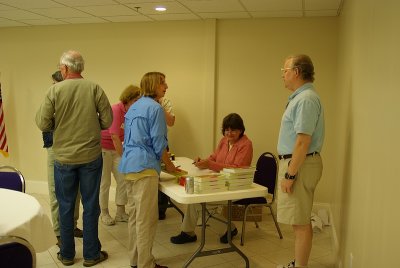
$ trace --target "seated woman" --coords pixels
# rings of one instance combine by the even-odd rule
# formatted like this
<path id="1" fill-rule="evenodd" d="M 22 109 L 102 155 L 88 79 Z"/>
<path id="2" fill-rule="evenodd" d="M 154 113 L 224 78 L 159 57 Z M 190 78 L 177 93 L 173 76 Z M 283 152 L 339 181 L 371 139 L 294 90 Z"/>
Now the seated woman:
<path id="1" fill-rule="evenodd" d="M 201 169 L 210 169 L 216 172 L 218 172 L 227 167 L 249 167 L 251 164 L 253 153 L 252 143 L 244 133 L 245 129 L 242 118 L 237 113 L 232 113 L 223 118 L 222 129 L 222 133 L 224 137 L 220 140 L 219 144 L 215 151 L 206 159 L 197 159 L 194 164 L 197 167 Z M 182 244 L 196 241 L 197 237 L 194 231 L 196 226 L 201 207 L 198 203 L 192 205 L 188 205 L 181 227 L 181 232 L 179 235 L 171 237 L 170 241 L 175 244 Z M 220 238 L 220 243 L 228 243 L 227 232 Z M 231 230 L 232 239 L 238 232 L 236 228 L 232 223 Z"/>

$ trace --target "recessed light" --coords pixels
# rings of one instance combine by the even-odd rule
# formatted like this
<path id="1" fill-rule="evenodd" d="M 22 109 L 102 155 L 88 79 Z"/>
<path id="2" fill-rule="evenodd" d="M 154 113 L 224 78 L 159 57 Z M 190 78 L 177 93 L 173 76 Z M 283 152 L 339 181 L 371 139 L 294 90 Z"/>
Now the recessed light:
<path id="1" fill-rule="evenodd" d="M 155 10 L 161 12 L 163 12 L 167 10 L 166 7 L 162 6 L 159 6 L 155 7 Z"/>

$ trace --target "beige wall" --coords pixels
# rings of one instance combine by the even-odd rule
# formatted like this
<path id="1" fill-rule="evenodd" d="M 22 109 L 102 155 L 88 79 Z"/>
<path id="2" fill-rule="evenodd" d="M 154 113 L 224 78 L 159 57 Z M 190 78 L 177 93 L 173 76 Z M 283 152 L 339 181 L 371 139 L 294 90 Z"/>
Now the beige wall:
<path id="1" fill-rule="evenodd" d="M 400 37 L 399 33 L 400 19 L 398 15 L 400 5 L 399 1 L 370 1 L 346 0 L 340 22 L 340 43 L 338 87 L 338 93 L 335 99 L 337 105 L 336 140 L 333 152 L 335 159 L 335 175 L 338 179 L 334 189 L 335 194 L 332 203 L 340 246 L 340 259 L 342 267 L 350 267 L 350 255 L 353 255 L 353 268 L 362 267 L 398 267 L 398 255 L 400 217 L 396 203 L 400 185 L 398 155 L 400 130 L 398 117 L 400 110 L 398 102 L 400 95 L 398 86 Z"/>
<path id="2" fill-rule="evenodd" d="M 171 147 L 176 153 L 194 157 L 199 154 L 204 156 L 213 148 L 212 119 L 209 115 L 215 105 L 209 102 L 208 92 L 213 91 L 215 66 L 213 50 L 215 46 L 215 21 L 205 22 L 181 22 L 118 24 L 99 24 L 95 25 L 1 28 L 0 57 L 0 67 L 7 132 L 10 154 L 10 159 L 0 158 L 1 163 L 9 163 L 20 168 L 29 180 L 46 180 L 46 171 L 45 166 L 46 152 L 42 148 L 41 132 L 36 127 L 34 117 L 47 89 L 51 83 L 51 74 L 55 71 L 61 52 L 72 48 L 81 51 L 86 61 L 84 77 L 97 82 L 105 89 L 111 103 L 116 103 L 121 91 L 130 83 L 139 84 L 142 76 L 145 72 L 157 70 L 166 73 L 169 87 L 167 95 L 173 102 L 177 118 L 176 125 L 171 131 Z"/>
<path id="3" fill-rule="evenodd" d="M 232 20 L 199 22 L 172 22 L 12 28 L 0 28 L 0 67 L 7 132 L 11 156 L 7 159 L 0 156 L 0 163 L 9 163 L 19 167 L 29 180 L 46 181 L 45 161 L 46 155 L 42 147 L 41 135 L 34 123 L 34 115 L 50 82 L 50 74 L 54 71 L 61 52 L 70 48 L 81 50 L 87 61 L 85 77 L 101 84 L 106 91 L 112 103 L 116 102 L 121 91 L 128 83 L 138 83 L 144 72 L 155 70 L 165 71 L 170 88 L 167 95 L 174 103 L 177 120 L 176 126 L 169 131 L 172 148 L 178 155 L 207 156 L 220 137 L 219 131 L 221 120 L 227 113 L 235 111 L 243 116 L 248 133 L 255 146 L 254 162 L 262 151 L 275 151 L 280 119 L 288 94 L 281 82 L 279 69 L 285 56 L 292 53 L 307 53 L 313 58 L 316 70 L 316 86 L 326 109 L 326 140 L 323 151 L 324 175 L 316 193 L 316 201 L 331 203 L 340 246 L 339 259 L 341 267 L 350 267 L 350 254 L 353 254 L 353 267 L 397 267 L 397 258 L 400 218 L 395 202 L 400 184 L 397 152 L 399 147 L 399 94 L 397 76 L 400 70 L 398 49 L 400 45 L 398 9 L 400 4 L 397 0 L 377 1 L 346 0 L 341 17 L 336 18 Z"/>
<path id="4" fill-rule="evenodd" d="M 330 157 L 333 123 L 335 116 L 335 104 L 330 101 L 336 93 L 336 77 L 337 67 L 336 63 L 337 47 L 337 18 L 317 19 L 279 19 L 257 20 L 226 20 L 218 23 L 217 56 L 218 67 L 216 101 L 217 108 L 216 113 L 217 132 L 216 137 L 221 138 L 220 125 L 223 117 L 230 112 L 238 112 L 245 120 L 246 132 L 253 142 L 254 150 L 253 162 L 256 162 L 261 153 L 270 151 L 276 154 L 276 148 L 281 118 L 291 91 L 284 88 L 280 70 L 286 57 L 291 54 L 304 53 L 311 56 L 315 66 L 316 77 L 315 85 L 325 107 L 326 125 L 326 140 L 322 154 L 324 159 L 328 161 Z M 323 178 L 316 193 L 316 201 L 321 202 L 330 202 L 332 195 L 330 189 L 335 180 L 331 175 L 332 165 L 325 165 Z"/>
<path id="5" fill-rule="evenodd" d="M 301 52 L 310 54 L 315 62 L 317 73 L 316 85 L 327 108 L 327 128 L 330 129 L 330 96 L 335 93 L 337 28 L 338 18 L 311 19 L 274 19 L 189 22 L 139 23 L 33 27 L 1 29 L 0 55 L 7 133 L 9 137 L 10 159 L 0 158 L 2 162 L 7 161 L 20 168 L 29 180 L 46 180 L 45 160 L 46 154 L 42 147 L 41 132 L 35 127 L 34 116 L 50 83 L 50 75 L 55 69 L 62 51 L 72 48 L 81 51 L 86 60 L 86 69 L 83 74 L 86 78 L 97 82 L 104 88 L 112 103 L 116 102 L 122 89 L 129 83 L 137 83 L 146 71 L 158 70 L 166 72 L 169 88 L 167 95 L 173 102 L 177 118 L 176 124 L 170 131 L 171 149 L 178 155 L 207 157 L 221 136 L 220 127 L 222 119 L 227 113 L 237 112 L 243 116 L 249 137 L 254 141 L 254 163 L 263 151 L 276 152 L 276 144 L 281 115 L 290 92 L 283 88 L 280 69 L 287 55 Z M 316 197 L 318 202 L 329 202 L 332 179 L 329 175 L 328 165 Z M 328 132 L 324 153 L 328 158 L 330 136 Z"/>

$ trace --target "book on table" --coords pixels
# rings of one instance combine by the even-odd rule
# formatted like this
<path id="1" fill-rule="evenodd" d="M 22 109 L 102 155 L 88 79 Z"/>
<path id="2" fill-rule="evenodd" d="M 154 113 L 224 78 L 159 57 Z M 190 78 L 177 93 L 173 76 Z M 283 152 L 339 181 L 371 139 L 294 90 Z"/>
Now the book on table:
<path id="1" fill-rule="evenodd" d="M 234 175 L 245 174 L 254 174 L 255 170 L 256 172 L 256 167 L 252 166 L 253 167 L 241 168 L 223 168 L 221 172 L 221 173 L 226 174 Z"/>

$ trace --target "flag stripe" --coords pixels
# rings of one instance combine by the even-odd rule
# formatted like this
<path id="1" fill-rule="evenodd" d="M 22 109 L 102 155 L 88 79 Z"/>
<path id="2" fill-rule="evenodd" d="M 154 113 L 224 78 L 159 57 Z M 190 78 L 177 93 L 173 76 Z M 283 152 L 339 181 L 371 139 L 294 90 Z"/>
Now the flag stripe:
<path id="1" fill-rule="evenodd" d="M 0 96 L 0 151 L 3 155 L 7 157 L 8 155 L 8 148 L 6 136 L 4 120 L 4 119 L 2 100 Z M 1 90 L 0 93 L 1 95 Z"/>

